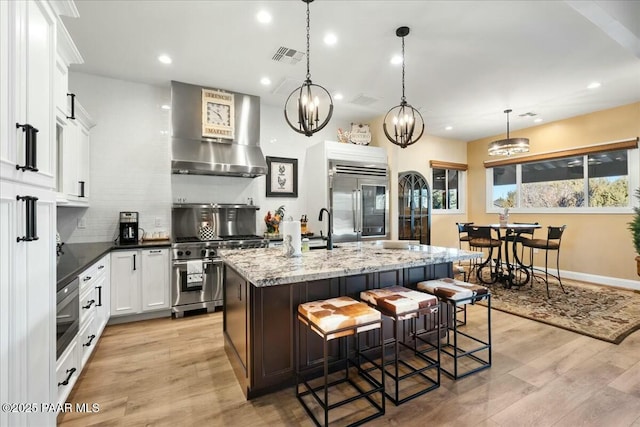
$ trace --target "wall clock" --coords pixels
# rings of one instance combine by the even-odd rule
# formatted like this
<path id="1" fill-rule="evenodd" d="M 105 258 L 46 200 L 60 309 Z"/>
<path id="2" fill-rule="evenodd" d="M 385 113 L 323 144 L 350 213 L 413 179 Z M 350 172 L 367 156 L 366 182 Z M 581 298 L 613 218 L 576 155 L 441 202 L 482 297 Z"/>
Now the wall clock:
<path id="1" fill-rule="evenodd" d="M 221 138 L 234 140 L 234 94 L 229 93 L 218 90 L 206 89 L 202 89 L 202 133 L 203 137 Z"/>

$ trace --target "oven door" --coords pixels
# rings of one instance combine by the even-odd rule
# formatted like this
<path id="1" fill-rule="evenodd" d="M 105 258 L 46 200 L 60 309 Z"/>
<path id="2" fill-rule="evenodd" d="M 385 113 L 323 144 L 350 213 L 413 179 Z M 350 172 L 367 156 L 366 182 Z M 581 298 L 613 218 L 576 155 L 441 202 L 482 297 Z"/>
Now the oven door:
<path id="1" fill-rule="evenodd" d="M 222 305 L 222 265 L 223 263 L 221 259 L 207 259 L 202 260 L 203 266 L 203 278 L 202 282 L 194 282 L 190 283 L 187 279 L 187 261 L 173 261 L 172 274 L 172 306 L 178 306 L 188 304 L 217 301 Z"/>
<path id="2" fill-rule="evenodd" d="M 73 340 L 78 332 L 79 328 L 79 280 L 76 278 L 61 290 L 57 292 L 56 299 L 56 356 L 58 359 Z"/>

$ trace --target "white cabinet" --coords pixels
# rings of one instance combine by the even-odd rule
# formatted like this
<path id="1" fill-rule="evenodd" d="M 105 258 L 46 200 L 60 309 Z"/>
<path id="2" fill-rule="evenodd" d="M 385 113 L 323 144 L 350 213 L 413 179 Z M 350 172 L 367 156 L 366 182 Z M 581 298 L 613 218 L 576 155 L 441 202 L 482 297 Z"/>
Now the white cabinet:
<path id="1" fill-rule="evenodd" d="M 56 17 L 48 2 L 25 1 L 23 2 L 0 2 L 0 92 L 2 93 L 0 109 L 0 177 L 49 188 L 54 187 L 55 161 L 54 143 L 55 121 L 54 80 L 56 32 Z"/>
<path id="2" fill-rule="evenodd" d="M 169 283 L 169 253 L 168 249 L 150 249 L 148 250 L 142 250 L 142 279 L 141 281 L 142 311 L 149 311 L 166 308 L 170 306 L 169 297 L 170 286 Z"/>
<path id="3" fill-rule="evenodd" d="M 0 184 L 0 280 L 0 346 L 2 353 L 0 360 L 0 401 L 18 403 L 55 401 L 56 391 L 55 376 L 56 347 L 55 314 L 56 310 L 55 277 L 55 243 L 54 236 L 56 212 L 55 198 L 52 191 L 39 187 L 3 180 Z M 51 425 L 56 421 L 53 414 L 0 413 L 0 425 Z"/>
<path id="4" fill-rule="evenodd" d="M 96 330 L 99 337 L 101 335 L 109 319 L 110 315 L 110 255 L 105 255 L 97 264 L 97 270 L 98 276 L 95 282 L 94 287 L 96 294 L 97 301 L 96 306 Z"/>
<path id="5" fill-rule="evenodd" d="M 164 248 L 156 249 L 124 250 L 113 251 L 111 255 L 111 316 L 138 314 L 144 312 L 170 308 L 169 293 L 169 250 Z"/>
<path id="6" fill-rule="evenodd" d="M 77 341 L 73 340 L 57 361 L 56 366 L 57 402 L 59 405 L 64 404 L 69 394 L 81 372 L 81 368 L 80 364 L 81 360 L 81 354 L 79 354 Z"/>

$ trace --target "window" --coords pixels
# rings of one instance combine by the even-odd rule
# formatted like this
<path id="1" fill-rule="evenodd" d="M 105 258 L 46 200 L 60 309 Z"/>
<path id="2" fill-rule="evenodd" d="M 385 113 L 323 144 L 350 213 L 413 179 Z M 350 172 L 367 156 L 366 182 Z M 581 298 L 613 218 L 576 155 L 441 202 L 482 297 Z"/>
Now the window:
<path id="1" fill-rule="evenodd" d="M 544 160 L 515 163 L 517 159 L 498 161 L 499 165 L 487 169 L 488 192 L 491 202 L 488 211 L 506 207 L 517 210 L 528 211 L 579 212 L 628 212 L 631 206 L 630 194 L 640 183 L 638 177 L 640 173 L 637 149 L 622 149 L 606 151 L 585 148 L 586 153 L 579 155 L 569 155 L 565 157 L 540 155 Z M 484 162 L 487 167 L 492 162 Z"/>
<path id="2" fill-rule="evenodd" d="M 459 211 L 463 209 L 462 205 L 464 198 L 464 176 L 468 166 L 465 164 L 446 162 L 431 160 L 430 165 L 432 172 L 432 207 L 434 210 L 447 211 Z"/>

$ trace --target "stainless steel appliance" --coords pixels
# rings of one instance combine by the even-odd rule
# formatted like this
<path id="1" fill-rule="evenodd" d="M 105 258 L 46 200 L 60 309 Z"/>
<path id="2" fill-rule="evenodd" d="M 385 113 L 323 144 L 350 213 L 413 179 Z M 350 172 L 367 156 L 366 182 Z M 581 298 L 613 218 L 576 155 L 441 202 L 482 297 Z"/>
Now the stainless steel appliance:
<path id="1" fill-rule="evenodd" d="M 79 328 L 79 279 L 76 277 L 73 281 L 57 289 L 56 300 L 56 356 L 58 359 L 73 340 L 78 332 Z"/>
<path id="2" fill-rule="evenodd" d="M 390 235 L 389 224 L 389 177 L 387 164 L 364 164 L 355 162 L 339 161 L 331 161 L 329 173 L 329 199 L 333 222 L 332 242 L 345 242 L 363 240 L 388 239 Z"/>
<path id="3" fill-rule="evenodd" d="M 119 221 L 119 240 L 120 244 L 137 244 L 139 239 L 138 224 L 138 212 L 120 212 Z"/>
<path id="4" fill-rule="evenodd" d="M 182 317 L 187 310 L 206 309 L 210 312 L 223 305 L 223 275 L 222 262 L 217 253 L 220 248 L 245 248 L 266 247 L 269 241 L 256 235 L 256 216 L 257 206 L 236 204 L 174 204 L 172 210 L 172 233 L 174 240 L 172 247 L 172 278 L 171 285 L 172 311 L 176 317 Z"/>
<path id="5" fill-rule="evenodd" d="M 223 122 L 232 125 L 234 129 L 234 139 L 228 139 L 202 137 L 203 89 L 212 89 L 175 81 L 171 81 L 172 133 L 171 145 L 172 173 L 181 174 L 223 175 L 228 176 L 253 177 L 267 174 L 266 161 L 260 147 L 260 98 L 256 96 L 228 91 L 219 91 L 233 96 L 233 110 L 226 106 L 219 110 L 212 100 L 210 105 L 215 115 L 230 115 L 233 111 L 233 117 L 219 117 Z"/>

